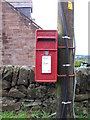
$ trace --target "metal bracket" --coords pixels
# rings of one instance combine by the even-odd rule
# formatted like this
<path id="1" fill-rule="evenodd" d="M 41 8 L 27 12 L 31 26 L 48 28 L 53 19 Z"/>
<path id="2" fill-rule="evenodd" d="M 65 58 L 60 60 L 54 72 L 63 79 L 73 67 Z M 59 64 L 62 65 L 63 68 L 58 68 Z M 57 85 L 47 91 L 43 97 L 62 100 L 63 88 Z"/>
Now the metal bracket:
<path id="1" fill-rule="evenodd" d="M 58 46 L 58 49 L 66 49 L 66 46 Z M 71 49 L 75 49 L 75 47 L 70 46 L 67 48 Z"/>
<path id="2" fill-rule="evenodd" d="M 63 39 L 69 39 L 70 41 L 71 37 L 67 36 L 62 36 Z"/>
<path id="3" fill-rule="evenodd" d="M 68 64 L 64 64 L 61 66 L 66 67 L 70 67 L 72 65 Z"/>
<path id="4" fill-rule="evenodd" d="M 63 75 L 56 75 L 59 77 L 66 77 L 66 74 L 61 74 Z M 75 75 L 74 74 L 70 74 L 69 77 L 74 77 Z"/>
<path id="5" fill-rule="evenodd" d="M 71 101 L 66 102 L 62 101 L 62 104 L 67 105 L 67 104 L 71 104 Z"/>

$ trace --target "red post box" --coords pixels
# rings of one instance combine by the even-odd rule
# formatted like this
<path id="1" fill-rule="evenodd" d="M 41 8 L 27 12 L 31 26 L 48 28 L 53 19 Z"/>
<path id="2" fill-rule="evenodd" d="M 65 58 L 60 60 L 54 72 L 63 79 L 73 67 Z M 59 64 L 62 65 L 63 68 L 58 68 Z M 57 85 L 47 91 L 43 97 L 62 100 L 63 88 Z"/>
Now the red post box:
<path id="1" fill-rule="evenodd" d="M 35 55 L 35 81 L 38 82 L 56 82 L 57 80 L 57 31 L 55 30 L 37 30 L 36 33 L 36 40 Z"/>

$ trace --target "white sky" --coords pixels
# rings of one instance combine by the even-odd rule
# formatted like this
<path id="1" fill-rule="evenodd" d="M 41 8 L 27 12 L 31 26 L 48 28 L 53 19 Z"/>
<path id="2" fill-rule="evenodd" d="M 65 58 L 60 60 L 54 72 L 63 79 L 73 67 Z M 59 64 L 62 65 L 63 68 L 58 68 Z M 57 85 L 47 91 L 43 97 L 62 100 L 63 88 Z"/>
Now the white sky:
<path id="1" fill-rule="evenodd" d="M 81 55 L 88 55 L 88 1 L 90 0 L 74 0 L 74 8 L 75 14 L 74 19 L 75 17 L 75 31 L 76 47 L 76 54 Z M 35 22 L 39 25 L 44 29 L 48 29 L 52 30 L 53 29 L 57 29 L 57 0 L 33 0 L 33 11 L 32 18 L 35 18 Z"/>

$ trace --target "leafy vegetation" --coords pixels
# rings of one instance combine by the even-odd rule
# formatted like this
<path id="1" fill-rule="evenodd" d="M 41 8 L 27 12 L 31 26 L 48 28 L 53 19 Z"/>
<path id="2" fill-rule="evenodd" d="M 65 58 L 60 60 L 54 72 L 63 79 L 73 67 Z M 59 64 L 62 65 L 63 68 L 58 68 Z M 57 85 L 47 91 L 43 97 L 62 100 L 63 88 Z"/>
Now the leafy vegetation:
<path id="1" fill-rule="evenodd" d="M 90 120 L 90 116 L 87 110 L 81 107 L 75 107 L 75 111 L 76 117 L 79 119 L 77 120 L 81 120 L 83 118 L 89 120 Z"/>
<path id="2" fill-rule="evenodd" d="M 46 112 L 42 110 L 43 111 L 37 110 L 39 111 L 35 111 L 31 114 L 31 118 L 49 118 L 49 113 L 46 113 Z"/>
<path id="3" fill-rule="evenodd" d="M 39 118 L 47 118 L 47 120 L 49 120 L 53 118 L 56 118 L 56 115 L 55 115 L 51 117 L 49 116 L 50 114 L 42 110 L 43 111 L 38 110 L 36 111 L 35 111 L 31 113 L 23 112 L 16 114 L 12 112 L 7 113 L 9 112 L 3 112 L 2 114 L 2 118 L 7 118 L 7 119 L 12 118 L 32 118 L 30 119 L 34 118 L 38 119 Z M 78 120 L 81 120 L 83 118 L 89 120 L 90 120 L 90 115 L 86 112 L 84 112 L 82 108 L 75 108 L 76 118 L 77 116 Z M 2 120 L 3 120 L 4 119 L 2 119 Z"/>
<path id="4" fill-rule="evenodd" d="M 7 113 L 9 112 L 2 112 L 2 118 L 8 118 L 6 119 L 11 118 L 27 118 L 27 116 L 26 112 L 22 112 L 18 114 L 15 114 L 12 112 Z"/>
<path id="5" fill-rule="evenodd" d="M 49 118 L 49 113 L 46 113 L 46 112 L 42 110 L 43 111 L 38 110 L 36 111 L 31 112 L 33 113 L 28 113 L 24 111 L 20 113 L 16 114 L 12 112 L 7 113 L 9 112 L 2 112 L 2 120 L 5 118 L 9 119 L 10 118 L 37 118 L 35 119 L 42 118 Z"/>
<path id="6" fill-rule="evenodd" d="M 82 60 L 77 61 L 79 60 L 75 60 L 75 67 L 80 67 L 81 66 Z"/>

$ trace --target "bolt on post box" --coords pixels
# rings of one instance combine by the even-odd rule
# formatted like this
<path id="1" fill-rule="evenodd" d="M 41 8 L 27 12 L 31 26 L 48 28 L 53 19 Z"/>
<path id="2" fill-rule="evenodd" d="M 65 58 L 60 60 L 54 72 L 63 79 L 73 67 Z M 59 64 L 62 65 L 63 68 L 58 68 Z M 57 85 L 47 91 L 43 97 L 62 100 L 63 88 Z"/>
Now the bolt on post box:
<path id="1" fill-rule="evenodd" d="M 36 30 L 36 39 L 35 54 L 35 81 L 38 82 L 56 82 L 57 80 L 57 30 Z"/>

